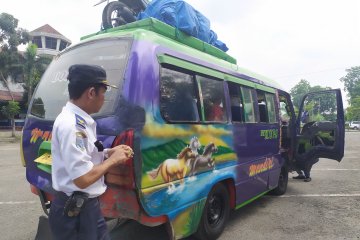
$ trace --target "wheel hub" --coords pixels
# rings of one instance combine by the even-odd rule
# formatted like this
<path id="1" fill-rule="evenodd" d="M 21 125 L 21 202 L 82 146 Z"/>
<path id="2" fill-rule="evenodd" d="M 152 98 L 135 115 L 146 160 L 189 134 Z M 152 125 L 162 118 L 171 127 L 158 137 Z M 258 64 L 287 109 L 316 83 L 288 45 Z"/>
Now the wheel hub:
<path id="1" fill-rule="evenodd" d="M 223 209 L 222 208 L 222 202 L 220 197 L 218 196 L 212 196 L 210 200 L 209 199 L 208 214 L 208 221 L 210 225 L 216 225 L 219 221 L 221 218 Z"/>

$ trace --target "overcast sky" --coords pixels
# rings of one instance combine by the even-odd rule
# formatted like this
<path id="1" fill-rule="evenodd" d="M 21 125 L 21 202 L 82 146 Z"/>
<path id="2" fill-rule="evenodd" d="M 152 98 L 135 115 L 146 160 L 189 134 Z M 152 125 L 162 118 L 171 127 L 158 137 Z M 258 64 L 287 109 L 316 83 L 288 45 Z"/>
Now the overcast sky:
<path id="1" fill-rule="evenodd" d="M 346 75 L 345 69 L 356 66 L 360 66 L 360 0 L 220 0 L 186 0 L 211 20 L 211 28 L 217 33 L 220 40 L 226 43 L 229 48 L 228 53 L 237 59 L 238 65 L 278 81 L 288 91 L 302 79 L 308 80 L 312 86 L 316 85 L 327 86 L 334 88 L 343 88 L 340 78 Z M 16 1 L 2 0 L 0 12 L 6 12 L 11 14 L 19 20 L 19 26 L 31 31 L 45 24 L 49 24 L 74 43 L 78 42 L 81 36 L 96 32 L 100 29 L 102 10 L 105 4 L 94 7 L 92 6 L 100 0 L 20 0 Z"/>

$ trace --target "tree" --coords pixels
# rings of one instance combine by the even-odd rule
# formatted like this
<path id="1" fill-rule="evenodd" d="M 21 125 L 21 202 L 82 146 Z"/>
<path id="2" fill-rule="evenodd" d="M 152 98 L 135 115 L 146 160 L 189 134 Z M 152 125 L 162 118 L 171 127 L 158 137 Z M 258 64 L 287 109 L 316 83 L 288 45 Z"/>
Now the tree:
<path id="1" fill-rule="evenodd" d="M 340 81 L 344 83 L 344 89 L 348 94 L 350 105 L 352 101 L 352 100 L 360 96 L 360 66 L 355 66 L 357 67 L 351 67 L 350 69 L 346 69 L 347 74 L 346 75 L 346 76 L 341 78 Z"/>
<path id="2" fill-rule="evenodd" d="M 335 121 L 337 117 L 336 118 L 337 112 L 337 106 L 336 95 L 333 93 L 328 93 L 322 92 L 324 93 L 317 93 L 313 95 L 312 94 L 308 95 L 305 101 L 305 104 L 304 109 L 311 115 L 311 119 L 317 121 L 327 120 L 328 121 Z M 315 86 L 312 90 L 312 92 L 326 90 L 330 88 L 322 88 L 318 89 L 319 86 Z"/>
<path id="3" fill-rule="evenodd" d="M 12 131 L 12 137 L 15 137 L 15 121 L 14 119 L 17 114 L 19 114 L 20 110 L 19 103 L 15 101 L 9 101 L 7 106 L 3 106 L 1 110 L 2 114 L 4 114 L 7 118 L 11 119 Z"/>
<path id="4" fill-rule="evenodd" d="M 304 95 L 310 92 L 311 88 L 310 84 L 307 80 L 303 79 L 301 79 L 299 83 L 294 86 L 290 91 L 290 95 L 291 95 L 294 106 L 295 107 L 298 109 L 300 106 L 301 101 Z"/>
<path id="5" fill-rule="evenodd" d="M 312 92 L 314 92 L 326 90 L 331 89 L 330 87 L 322 87 L 318 85 L 312 87 L 308 81 L 304 79 L 301 79 L 299 83 L 294 86 L 290 91 L 290 94 L 295 108 L 298 109 L 305 94 Z M 326 95 L 321 95 L 321 98 L 319 103 L 321 107 L 321 112 L 322 112 L 326 109 L 330 109 L 332 105 L 333 107 L 334 105 L 334 101 L 333 99 L 329 100 Z"/>
<path id="6" fill-rule="evenodd" d="M 6 80 L 10 75 L 16 80 L 17 76 L 21 75 L 22 71 L 21 59 L 22 57 L 18 52 L 17 47 L 22 44 L 29 42 L 30 37 L 28 31 L 20 28 L 17 28 L 18 24 L 18 20 L 11 15 L 6 13 L 1 13 L 0 16 L 0 71 Z"/>
<path id="7" fill-rule="evenodd" d="M 355 121 L 353 120 L 360 121 L 360 94 L 359 96 L 354 98 L 351 102 L 351 105 L 347 108 L 346 115 L 346 119 L 350 121 Z"/>
<path id="8" fill-rule="evenodd" d="M 24 82 L 25 86 L 27 89 L 27 106 L 30 102 L 32 93 L 32 87 L 34 80 L 35 82 L 36 74 L 35 64 L 36 60 L 37 46 L 34 44 L 29 44 L 26 50 L 24 57 L 25 61 L 23 67 L 24 65 Z"/>
<path id="9" fill-rule="evenodd" d="M 348 99 L 350 105 L 347 109 L 346 114 L 346 119 L 350 121 L 356 120 L 360 120 L 360 66 L 355 66 L 357 67 L 351 67 L 350 69 L 346 69 L 347 74 L 346 75 L 346 76 L 341 78 L 340 81 L 344 82 L 344 89 L 347 93 L 349 100 Z"/>
<path id="10" fill-rule="evenodd" d="M 27 96 L 26 103 L 27 101 L 27 106 L 29 105 L 33 92 L 33 90 L 37 85 L 42 75 L 51 61 L 51 59 L 46 57 L 41 57 L 37 56 L 37 46 L 34 44 L 29 44 L 27 47 L 24 57 L 23 71 L 24 73 L 24 86 L 26 90 Z"/>

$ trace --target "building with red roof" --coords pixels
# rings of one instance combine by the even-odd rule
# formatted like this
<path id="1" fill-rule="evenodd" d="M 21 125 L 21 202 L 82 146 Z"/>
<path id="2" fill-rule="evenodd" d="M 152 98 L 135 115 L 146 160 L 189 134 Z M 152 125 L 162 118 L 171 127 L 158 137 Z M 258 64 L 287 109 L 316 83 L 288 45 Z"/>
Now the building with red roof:
<path id="1" fill-rule="evenodd" d="M 32 39 L 31 42 L 37 45 L 38 49 L 38 55 L 41 55 L 54 56 L 71 44 L 71 40 L 70 40 L 64 36 L 48 24 L 46 24 L 34 30 L 29 33 Z"/>

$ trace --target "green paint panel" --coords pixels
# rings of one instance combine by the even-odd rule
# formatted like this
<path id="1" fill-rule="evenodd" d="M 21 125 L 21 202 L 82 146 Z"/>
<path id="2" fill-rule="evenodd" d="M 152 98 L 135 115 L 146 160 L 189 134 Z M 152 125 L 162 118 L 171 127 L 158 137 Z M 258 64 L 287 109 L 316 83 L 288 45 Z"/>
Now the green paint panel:
<path id="1" fill-rule="evenodd" d="M 266 191 L 262 193 L 253 198 L 242 203 L 236 206 L 235 209 L 238 209 L 250 203 L 264 195 L 270 191 Z"/>
<path id="2" fill-rule="evenodd" d="M 195 64 L 190 62 L 185 61 L 180 59 L 165 55 L 161 55 L 157 57 L 160 63 L 166 63 L 183 68 L 189 70 L 193 71 L 217 78 L 222 79 L 224 78 L 224 74 L 220 72 L 204 67 Z"/>
<path id="3" fill-rule="evenodd" d="M 233 76 L 226 74 L 225 79 L 226 80 L 236 83 L 246 86 L 250 87 L 264 91 L 271 93 L 275 93 L 275 89 L 270 87 L 266 86 L 256 83 L 246 80 L 239 78 L 237 78 Z"/>
<path id="4" fill-rule="evenodd" d="M 221 50 L 217 48 L 194 37 L 190 36 L 183 32 L 165 23 L 153 18 L 143 19 L 144 20 L 137 21 L 124 25 L 106 30 L 93 34 L 86 36 L 81 38 L 81 40 L 86 39 L 90 37 L 105 33 L 117 32 L 121 30 L 146 29 L 160 34 L 167 37 L 184 44 L 206 53 L 234 64 L 236 64 L 236 59 L 227 54 Z"/>
<path id="5" fill-rule="evenodd" d="M 37 166 L 40 170 L 44 171 L 50 174 L 52 173 L 52 167 L 49 165 L 38 163 Z"/>
<path id="6" fill-rule="evenodd" d="M 51 142 L 49 141 L 44 141 L 40 144 L 38 152 L 38 157 L 42 155 L 47 152 L 51 153 Z"/>
<path id="7" fill-rule="evenodd" d="M 159 54 L 158 59 L 160 63 L 165 63 L 183 68 L 189 70 L 200 73 L 220 79 L 222 79 L 240 84 L 246 86 L 265 91 L 271 93 L 275 93 L 275 89 L 246 80 L 242 79 L 211 69 L 180 59 L 166 55 L 160 55 Z"/>

